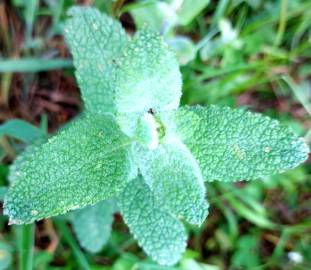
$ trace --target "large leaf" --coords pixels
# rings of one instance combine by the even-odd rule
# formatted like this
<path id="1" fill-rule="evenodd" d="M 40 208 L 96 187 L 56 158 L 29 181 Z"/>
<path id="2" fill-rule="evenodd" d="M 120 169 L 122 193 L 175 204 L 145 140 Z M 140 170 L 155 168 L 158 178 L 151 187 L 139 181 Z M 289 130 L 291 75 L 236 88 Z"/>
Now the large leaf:
<path id="1" fill-rule="evenodd" d="M 127 134 L 132 135 L 135 129 L 135 125 L 139 117 L 151 109 L 155 111 L 163 111 L 175 109 L 179 106 L 179 102 L 181 94 L 181 76 L 177 59 L 175 55 L 168 47 L 161 36 L 155 32 L 145 29 L 137 32 L 123 53 L 122 57 L 118 61 L 118 79 L 116 83 L 116 105 L 118 117 L 121 127 Z"/>
<path id="2" fill-rule="evenodd" d="M 166 119 L 165 114 L 163 117 L 167 126 L 173 133 L 177 134 L 188 147 L 198 161 L 203 173 L 204 178 L 209 181 L 216 180 L 231 181 L 252 179 L 284 171 L 295 167 L 305 160 L 306 160 L 309 150 L 303 139 L 298 137 L 288 128 L 283 126 L 277 121 L 265 116 L 259 114 L 247 112 L 239 109 L 231 109 L 227 107 L 223 107 L 211 106 L 206 108 L 198 106 L 194 107 L 184 107 L 175 111 Z"/>
<path id="3" fill-rule="evenodd" d="M 131 231 L 144 251 L 160 264 L 169 265 L 175 264 L 181 257 L 182 252 L 185 250 L 186 244 L 186 234 L 183 224 L 169 213 L 164 203 L 156 198 L 148 186 L 141 177 L 139 177 L 131 182 L 120 196 L 119 201 L 121 212 L 125 221 L 128 225 Z"/>
<path id="4" fill-rule="evenodd" d="M 82 247 L 91 252 L 99 252 L 102 248 L 104 244 L 106 244 L 110 237 L 111 231 L 111 227 L 113 220 L 113 215 L 116 209 L 114 200 L 109 199 L 109 200 L 102 201 L 92 206 L 88 206 L 79 210 L 75 210 L 72 214 L 72 219 L 73 228 Z"/>
<path id="5" fill-rule="evenodd" d="M 97 113 L 114 112 L 114 83 L 116 79 L 115 66 L 115 61 L 121 53 L 127 43 L 128 38 L 120 23 L 105 15 L 100 13 L 97 9 L 89 7 L 74 7 L 69 10 L 68 14 L 72 16 L 66 23 L 64 31 L 66 39 L 70 46 L 71 52 L 73 56 L 76 69 L 76 75 L 82 94 L 86 109 Z"/>
<path id="6" fill-rule="evenodd" d="M 138 145 L 134 145 L 134 156 L 137 161 L 140 170 L 146 182 L 150 187 L 153 192 L 155 197 L 169 206 L 170 211 L 178 217 L 184 218 L 189 222 L 195 224 L 200 224 L 206 219 L 208 205 L 205 199 L 205 190 L 204 183 L 199 166 L 187 147 L 177 140 L 167 141 L 159 146 L 158 148 L 152 151 L 146 150 L 142 147 Z"/>
<path id="7" fill-rule="evenodd" d="M 15 159 L 14 161 L 9 168 L 9 172 L 8 177 L 9 183 L 12 184 L 18 179 L 20 178 L 20 169 L 23 164 L 33 157 L 33 156 L 34 151 L 38 151 L 37 148 L 39 148 L 41 144 L 45 143 L 47 140 L 47 138 L 46 138 L 31 144 L 24 149 Z"/>
<path id="8" fill-rule="evenodd" d="M 123 190 L 129 180 L 129 175 L 133 175 L 130 162 L 128 148 L 131 143 L 128 138 L 121 133 L 114 121 L 107 117 L 92 115 L 88 115 L 76 120 L 68 127 L 42 145 L 34 148 L 32 154 L 26 151 L 26 158 L 22 161 L 16 161 L 21 165 L 15 168 L 14 181 L 5 198 L 5 214 L 9 215 L 11 223 L 19 224 L 32 222 L 39 219 L 64 213 L 72 209 L 76 209 L 108 198 Z"/>

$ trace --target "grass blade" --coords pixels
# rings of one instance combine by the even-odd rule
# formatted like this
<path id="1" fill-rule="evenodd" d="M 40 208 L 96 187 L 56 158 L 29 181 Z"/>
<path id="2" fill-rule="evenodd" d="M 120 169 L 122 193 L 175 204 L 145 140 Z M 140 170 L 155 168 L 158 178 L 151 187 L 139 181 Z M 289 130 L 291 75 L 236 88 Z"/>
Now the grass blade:
<path id="1" fill-rule="evenodd" d="M 63 220 L 58 219 L 54 219 L 54 223 L 55 223 L 58 229 L 58 231 L 62 233 L 62 236 L 64 240 L 65 240 L 72 250 L 77 260 L 77 263 L 80 265 L 81 269 L 85 269 L 86 270 L 90 269 L 89 263 L 88 262 L 83 253 L 80 249 L 79 246 L 69 230 L 66 224 Z"/>
<path id="2" fill-rule="evenodd" d="M 21 141 L 25 143 L 30 144 L 37 140 L 37 139 L 41 138 L 45 136 L 45 132 L 33 125 L 23 120 L 17 119 L 11 119 L 0 126 L 0 137 L 5 136 L 7 136 L 12 137 Z"/>
<path id="3" fill-rule="evenodd" d="M 279 46 L 281 44 L 284 34 L 286 27 L 287 20 L 287 16 L 288 0 L 282 0 L 281 3 L 280 17 L 278 29 L 277 34 L 275 41 L 275 46 Z"/>
<path id="4" fill-rule="evenodd" d="M 0 72 L 36 72 L 57 69 L 72 67 L 72 65 L 73 65 L 71 60 L 59 58 L 60 59 L 53 59 L 33 58 L 25 58 L 21 59 L 4 59 L 0 60 Z"/>

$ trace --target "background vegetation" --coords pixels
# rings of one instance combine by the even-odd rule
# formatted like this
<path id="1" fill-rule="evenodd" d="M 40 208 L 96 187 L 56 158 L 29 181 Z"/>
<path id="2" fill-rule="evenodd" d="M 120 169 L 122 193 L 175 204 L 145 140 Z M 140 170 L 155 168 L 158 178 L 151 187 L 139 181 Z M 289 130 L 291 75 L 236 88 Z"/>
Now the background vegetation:
<path id="1" fill-rule="evenodd" d="M 176 51 L 182 66 L 184 96 L 181 101 L 185 104 L 221 104 L 233 107 L 239 106 L 271 116 L 292 127 L 310 143 L 311 139 L 311 2 L 307 0 L 244 0 L 124 1 L 22 0 L 0 1 L 0 117 L 1 123 L 13 118 L 24 119 L 52 133 L 64 124 L 81 110 L 80 94 L 73 76 L 74 71 L 69 51 L 63 39 L 62 28 L 68 7 L 77 4 L 91 4 L 119 19 L 130 34 L 138 27 L 147 24 L 163 33 L 167 41 Z M 129 234 L 120 216 L 116 215 L 113 234 L 108 244 L 100 253 L 92 254 L 85 252 L 79 247 L 70 227 L 58 219 L 44 220 L 37 223 L 35 229 L 34 269 L 109 269 L 113 270 L 144 269 L 216 270 L 226 269 L 311 269 L 311 169 L 310 160 L 306 164 L 286 173 L 255 181 L 234 184 L 212 183 L 207 185 L 208 197 L 211 204 L 209 218 L 201 228 L 187 227 L 191 236 L 188 245 L 188 249 L 179 265 L 175 267 L 158 267 L 147 259 Z M 32 136 L 32 129 L 19 122 L 0 126 L 1 159 L 0 172 L 0 198 L 4 195 L 9 164 L 25 146 L 25 141 Z M 17 269 L 19 254 L 26 251 L 21 248 L 32 244 L 31 239 L 21 239 L 22 230 L 32 231 L 32 227 L 7 226 L 7 217 L 0 216 L 0 269 Z"/>

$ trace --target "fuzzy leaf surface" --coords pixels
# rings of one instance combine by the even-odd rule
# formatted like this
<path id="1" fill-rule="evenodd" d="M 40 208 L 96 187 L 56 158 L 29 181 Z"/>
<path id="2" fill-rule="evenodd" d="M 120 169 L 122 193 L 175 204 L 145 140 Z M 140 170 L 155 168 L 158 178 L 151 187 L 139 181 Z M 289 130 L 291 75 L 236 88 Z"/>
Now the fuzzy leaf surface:
<path id="1" fill-rule="evenodd" d="M 133 134 L 133 127 L 139 118 L 151 108 L 157 111 L 164 111 L 176 109 L 179 105 L 179 101 L 181 96 L 181 76 L 177 59 L 173 51 L 171 51 L 160 35 L 150 30 L 143 29 L 138 31 L 124 51 L 121 57 L 118 61 L 118 71 L 117 69 L 118 79 L 116 82 L 116 96 L 115 96 L 118 119 L 122 128 L 128 135 Z"/>
<path id="2" fill-rule="evenodd" d="M 36 147 L 32 153 L 26 151 L 26 158 L 22 161 L 17 161 L 21 166 L 15 167 L 14 180 L 5 198 L 5 213 L 10 217 L 10 222 L 15 224 L 30 223 L 36 220 L 56 215 L 104 200 L 123 190 L 127 183 L 129 176 L 133 174 L 128 149 L 131 142 L 119 129 L 111 118 L 95 115 L 85 115 L 75 121 L 65 129 L 50 139 L 46 143 Z"/>
<path id="3" fill-rule="evenodd" d="M 121 194 L 119 200 L 119 205 L 124 219 L 134 236 L 138 241 L 139 245 L 143 248 L 145 252 L 161 265 L 173 265 L 179 260 L 186 247 L 186 242 L 187 236 L 183 225 L 180 221 L 170 214 L 165 204 L 156 198 L 148 186 L 140 176 L 129 184 Z"/>
<path id="4" fill-rule="evenodd" d="M 115 204 L 113 200 L 109 199 L 110 200 L 105 200 L 91 206 L 87 206 L 79 210 L 75 210 L 72 214 L 72 219 L 73 228 L 75 232 L 81 246 L 87 250 L 94 253 L 99 252 L 109 239 L 111 232 L 111 228 L 113 221 L 113 215 L 115 211 Z"/>
<path id="5" fill-rule="evenodd" d="M 10 165 L 9 170 L 8 179 L 10 184 L 14 183 L 20 176 L 20 169 L 22 165 L 32 158 L 33 154 L 33 153 L 40 145 L 41 144 L 46 142 L 48 140 L 46 139 L 42 139 L 41 141 L 37 141 L 36 143 L 31 144 L 24 149 L 14 160 L 14 162 Z"/>
<path id="6" fill-rule="evenodd" d="M 72 16 L 66 23 L 64 30 L 66 39 L 70 47 L 73 57 L 77 80 L 81 89 L 83 99 L 87 110 L 97 113 L 113 112 L 115 108 L 114 105 L 114 84 L 116 79 L 115 66 L 115 61 L 121 53 L 128 41 L 127 35 L 119 22 L 104 14 L 101 14 L 97 9 L 89 7 L 77 7 L 70 8 L 68 15 Z"/>
<path id="7" fill-rule="evenodd" d="M 153 151 L 149 151 L 137 144 L 133 147 L 138 166 L 143 177 L 153 192 L 155 197 L 166 204 L 169 208 L 171 213 L 178 217 L 183 218 L 191 223 L 200 225 L 205 219 L 207 215 L 208 204 L 205 198 L 205 190 L 204 183 L 199 166 L 187 147 L 177 140 L 174 139 L 173 141 L 164 143 L 160 145 Z"/>
<path id="8" fill-rule="evenodd" d="M 278 121 L 262 115 L 241 110 L 215 106 L 205 107 L 196 106 L 192 107 L 187 106 L 172 112 L 170 116 L 164 121 L 171 131 L 179 136 L 188 147 L 199 163 L 203 173 L 204 178 L 209 181 L 218 180 L 226 181 L 249 180 L 281 172 L 295 167 L 306 160 L 309 150 L 303 139 L 298 137 L 291 129 L 281 125 Z"/>

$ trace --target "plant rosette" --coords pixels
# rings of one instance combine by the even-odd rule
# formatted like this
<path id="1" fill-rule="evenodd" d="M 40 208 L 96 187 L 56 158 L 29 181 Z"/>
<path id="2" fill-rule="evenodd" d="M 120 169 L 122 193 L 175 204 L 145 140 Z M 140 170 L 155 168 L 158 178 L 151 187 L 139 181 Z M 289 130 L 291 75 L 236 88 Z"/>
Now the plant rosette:
<path id="1" fill-rule="evenodd" d="M 101 202 L 91 212 L 93 222 L 111 226 L 114 210 L 106 200 L 115 201 L 130 230 L 146 253 L 161 265 L 173 265 L 179 260 L 186 247 L 187 237 L 183 222 L 199 225 L 206 219 L 208 212 L 208 203 L 206 199 L 205 181 L 224 181 L 251 180 L 286 171 L 297 166 L 307 159 L 309 149 L 303 140 L 277 121 L 256 113 L 225 107 L 179 106 L 182 84 L 178 62 L 173 52 L 159 34 L 146 28 L 140 29 L 131 39 L 117 21 L 91 7 L 73 7 L 68 14 L 72 17 L 66 21 L 64 32 L 73 56 L 77 79 L 85 106 L 83 114 L 45 143 L 32 146 L 17 158 L 11 169 L 10 177 L 12 184 L 5 198 L 4 209 L 12 224 L 24 224 Z M 86 212 L 79 212 L 73 216 L 78 229 L 81 218 Z M 102 239 L 92 250 L 96 252 L 106 240 Z M 82 234 L 82 246 L 91 246 Z M 103 230 L 110 234 L 110 228 L 103 226 Z M 101 211 L 105 219 L 97 218 Z M 99 230 L 93 239 L 98 239 Z"/>

